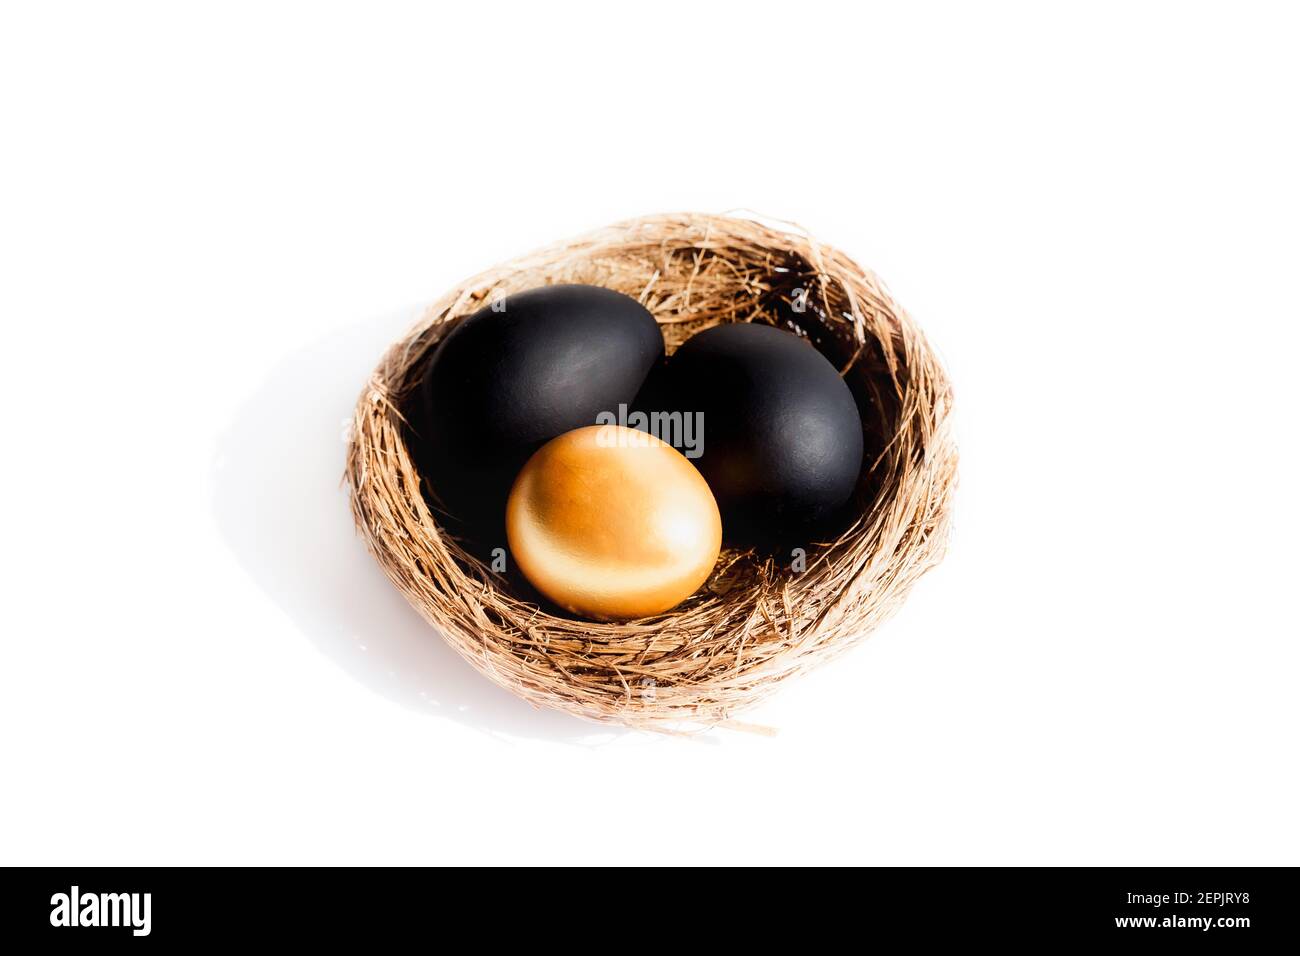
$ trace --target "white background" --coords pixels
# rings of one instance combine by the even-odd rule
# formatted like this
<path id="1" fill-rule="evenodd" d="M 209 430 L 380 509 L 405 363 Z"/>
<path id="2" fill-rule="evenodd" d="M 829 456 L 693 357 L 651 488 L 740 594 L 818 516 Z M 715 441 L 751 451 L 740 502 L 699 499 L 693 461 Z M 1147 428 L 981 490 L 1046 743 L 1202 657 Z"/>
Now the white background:
<path id="1" fill-rule="evenodd" d="M 1299 863 L 1296 367 L 1300 248 L 1297 24 L 1285 8 L 1250 4 L 861 5 L 653 3 L 629 5 L 12 4 L 0 16 L 0 386 L 3 390 L 4 579 L 0 687 L 0 862 L 40 864 L 570 862 L 1213 864 Z M 406 608 L 354 537 L 341 488 L 341 425 L 377 356 L 425 303 L 468 274 L 548 242 L 639 213 L 740 208 L 797 221 L 878 271 L 939 347 L 956 382 L 963 474 L 951 557 L 872 640 L 747 715 L 777 737 L 718 732 L 687 741 L 613 731 L 531 708 L 481 680 Z"/>

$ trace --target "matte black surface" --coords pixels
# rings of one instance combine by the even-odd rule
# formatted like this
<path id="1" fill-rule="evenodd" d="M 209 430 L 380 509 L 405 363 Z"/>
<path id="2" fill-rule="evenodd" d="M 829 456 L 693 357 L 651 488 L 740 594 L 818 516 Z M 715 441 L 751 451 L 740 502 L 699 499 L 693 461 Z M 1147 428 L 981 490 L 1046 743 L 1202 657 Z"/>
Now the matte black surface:
<path id="1" fill-rule="evenodd" d="M 454 516 L 470 522 L 500 522 L 511 483 L 530 455 L 546 441 L 574 428 L 594 424 L 598 413 L 632 402 L 651 367 L 664 355 L 663 338 L 651 314 L 632 298 L 607 289 L 582 285 L 547 286 L 507 297 L 502 312 L 488 307 L 463 319 L 439 345 L 423 380 L 423 412 L 419 436 L 426 446 L 419 458 L 442 505 Z"/>
<path id="2" fill-rule="evenodd" d="M 744 542 L 803 541 L 848 502 L 859 479 L 863 457 L 863 430 L 860 414 L 850 390 L 831 363 L 800 336 L 768 325 L 740 323 L 716 326 L 691 337 L 651 378 L 637 403 L 640 408 L 703 413 L 703 455 L 694 461 L 717 498 L 728 539 Z"/>

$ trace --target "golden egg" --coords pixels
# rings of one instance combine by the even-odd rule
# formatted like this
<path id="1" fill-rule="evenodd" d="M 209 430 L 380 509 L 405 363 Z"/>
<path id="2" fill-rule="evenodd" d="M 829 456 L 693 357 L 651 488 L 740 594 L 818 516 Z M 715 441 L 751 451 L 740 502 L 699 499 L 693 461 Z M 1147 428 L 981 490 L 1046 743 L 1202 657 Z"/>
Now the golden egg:
<path id="1" fill-rule="evenodd" d="M 674 607 L 701 586 L 711 573 L 721 547 L 721 519 L 713 494 L 695 467 L 673 447 L 646 433 L 615 425 L 595 425 L 570 431 L 547 443 L 531 457 L 516 479 L 508 500 L 506 520 L 509 547 L 520 570 L 540 592 L 565 609 L 595 619 L 629 619 L 655 614 Z"/>

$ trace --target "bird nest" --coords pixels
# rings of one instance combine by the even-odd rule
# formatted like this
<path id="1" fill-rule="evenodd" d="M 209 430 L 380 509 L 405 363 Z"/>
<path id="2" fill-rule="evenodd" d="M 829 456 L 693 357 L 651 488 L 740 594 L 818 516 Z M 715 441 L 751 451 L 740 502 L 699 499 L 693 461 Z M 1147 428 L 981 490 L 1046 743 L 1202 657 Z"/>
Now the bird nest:
<path id="1" fill-rule="evenodd" d="M 951 426 L 951 390 L 946 373 L 918 327 L 872 275 L 843 254 L 794 229 L 723 216 L 680 214 L 637 218 L 566 241 L 485 271 L 450 290 L 384 356 L 357 402 L 345 474 L 357 528 L 385 573 L 428 622 L 480 673 L 528 701 L 599 721 L 670 731 L 733 722 L 732 714 L 764 698 L 785 681 L 860 642 L 899 607 L 917 578 L 940 561 L 946 548 L 957 461 Z M 841 371 L 860 407 L 867 450 L 850 521 L 838 535 L 789 554 L 725 548 L 708 583 L 670 612 L 635 621 L 607 623 L 577 619 L 549 606 L 439 509 L 420 472 L 417 435 L 419 382 L 438 342 L 459 320 L 501 296 L 559 282 L 609 287 L 639 300 L 659 322 L 669 353 L 697 331 L 723 322 L 765 322 L 804 336 Z"/>

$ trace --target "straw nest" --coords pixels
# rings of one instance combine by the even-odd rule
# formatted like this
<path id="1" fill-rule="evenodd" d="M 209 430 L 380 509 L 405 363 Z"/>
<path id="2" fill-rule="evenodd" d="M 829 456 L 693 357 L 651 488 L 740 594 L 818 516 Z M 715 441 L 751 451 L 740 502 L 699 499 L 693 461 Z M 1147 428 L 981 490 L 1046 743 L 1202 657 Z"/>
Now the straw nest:
<path id="1" fill-rule="evenodd" d="M 919 329 L 870 272 L 794 228 L 730 217 L 679 213 L 631 220 L 558 244 L 481 273 L 446 293 L 382 359 L 358 401 L 345 471 L 357 528 L 382 568 L 410 602 L 461 655 L 485 676 L 529 701 L 600 721 L 669 731 L 730 723 L 734 713 L 764 698 L 785 681 L 861 641 L 898 608 L 917 578 L 940 561 L 945 549 L 958 459 L 950 428 L 951 392 L 945 372 Z M 538 604 L 515 578 L 494 572 L 485 549 L 441 515 L 415 464 L 412 396 L 437 342 L 459 319 L 500 296 L 543 285 L 572 282 L 606 286 L 638 299 L 659 321 L 669 352 L 697 331 L 722 322 L 768 322 L 804 335 L 844 373 L 863 415 L 867 454 L 854 505 L 855 518 L 835 540 L 808 543 L 802 572 L 790 555 L 725 549 L 709 582 L 680 607 L 655 617 L 620 624 L 578 620 Z"/>

